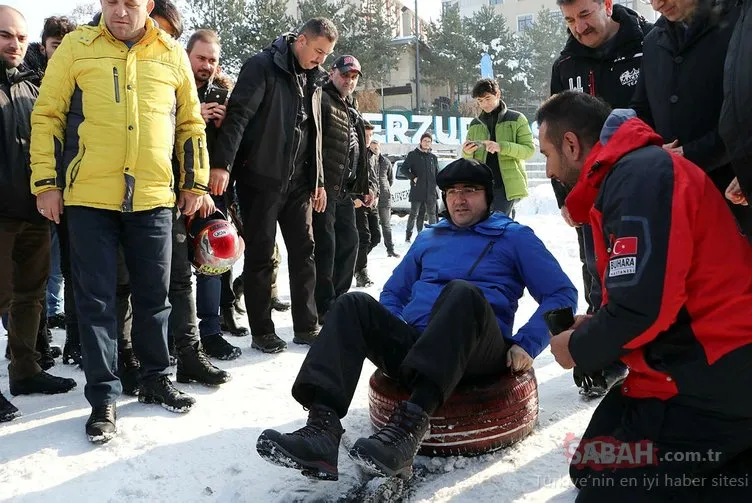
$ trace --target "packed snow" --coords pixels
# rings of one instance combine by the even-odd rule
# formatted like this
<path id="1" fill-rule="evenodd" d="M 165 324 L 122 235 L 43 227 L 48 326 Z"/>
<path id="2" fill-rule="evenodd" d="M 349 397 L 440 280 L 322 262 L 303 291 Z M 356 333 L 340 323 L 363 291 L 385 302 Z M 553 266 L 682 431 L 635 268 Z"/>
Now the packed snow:
<path id="1" fill-rule="evenodd" d="M 0 423 L 0 500 L 17 502 L 56 501 L 243 502 L 358 501 L 357 491 L 367 480 L 348 458 L 345 445 L 372 433 L 368 415 L 367 380 L 375 368 L 367 361 L 352 407 L 343 424 L 346 431 L 339 457 L 339 482 L 311 481 L 294 471 L 266 464 L 255 452 L 255 441 L 264 428 L 292 431 L 304 425 L 307 414 L 290 396 L 291 386 L 308 347 L 293 344 L 290 312 L 273 314 L 279 335 L 289 343 L 289 350 L 276 355 L 265 355 L 250 348 L 250 338 L 226 337 L 244 351 L 237 361 L 215 363 L 232 373 L 232 381 L 214 390 L 197 384 L 177 386 L 198 399 L 190 414 L 173 414 L 158 406 L 139 404 L 135 398 L 123 397 L 118 401 L 118 436 L 108 444 L 96 447 L 87 441 L 83 428 L 90 409 L 83 395 L 84 377 L 82 370 L 57 363 L 52 374 L 75 378 L 79 387 L 63 395 L 8 397 L 7 367 L 0 368 L 0 389 L 24 414 L 10 423 Z M 547 349 L 535 360 L 540 406 L 539 423 L 532 435 L 508 449 L 474 458 L 416 458 L 419 476 L 411 483 L 407 502 L 572 502 L 577 494 L 568 478 L 565 444 L 583 432 L 597 402 L 580 399 L 570 373 L 560 368 Z M 580 266 L 575 232 L 563 223 L 548 184 L 534 188 L 530 197 L 519 204 L 516 218 L 536 231 L 581 292 Z M 366 290 L 375 297 L 400 259 L 388 258 L 382 244 L 369 255 L 369 272 L 376 285 Z M 404 254 L 410 245 L 404 242 L 406 217 L 392 216 L 393 233 L 398 253 Z M 521 299 L 515 325 L 522 325 L 536 309 L 536 302 L 527 295 Z M 288 301 L 287 266 L 282 265 L 280 292 Z M 55 330 L 54 343 L 63 345 L 64 332 Z M 4 352 L 7 338 L 0 336 L 0 355 Z"/>

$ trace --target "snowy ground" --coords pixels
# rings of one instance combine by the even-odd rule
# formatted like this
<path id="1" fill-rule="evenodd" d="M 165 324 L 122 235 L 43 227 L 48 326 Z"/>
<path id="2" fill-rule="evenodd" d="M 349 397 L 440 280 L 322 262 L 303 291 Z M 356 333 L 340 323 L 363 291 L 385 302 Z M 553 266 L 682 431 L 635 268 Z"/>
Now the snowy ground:
<path id="1" fill-rule="evenodd" d="M 361 483 L 361 475 L 341 448 L 339 482 L 313 482 L 295 472 L 264 463 L 255 451 L 256 438 L 265 427 L 291 431 L 303 425 L 307 415 L 288 393 L 307 348 L 293 344 L 290 314 L 274 314 L 279 335 L 291 344 L 286 352 L 271 357 L 250 349 L 250 338 L 230 338 L 245 353 L 239 360 L 218 364 L 232 372 L 233 380 L 216 390 L 196 385 L 178 385 L 197 398 L 197 405 L 186 415 L 175 415 L 157 406 L 139 404 L 134 398 L 122 398 L 118 404 L 118 438 L 103 446 L 92 446 L 84 436 L 84 423 L 90 410 L 83 396 L 84 377 L 81 371 L 58 363 L 50 372 L 77 380 L 79 388 L 65 395 L 16 397 L 12 401 L 24 415 L 9 423 L 0 423 L 0 501 L 45 501 L 150 501 L 288 502 L 299 501 L 346 501 L 348 493 Z M 597 402 L 581 401 L 569 372 L 560 369 L 547 349 L 535 362 L 540 398 L 540 423 L 532 435 L 509 449 L 477 458 L 417 458 L 429 474 L 414 484 L 408 500 L 412 502 L 572 502 L 576 494 L 567 477 L 566 439 L 582 433 Z M 575 232 L 562 223 L 549 186 L 535 188 L 532 195 L 519 206 L 517 220 L 532 227 L 555 255 L 579 289 L 581 280 Z M 375 368 L 367 362 L 349 415 L 342 421 L 348 442 L 371 433 L 367 407 L 367 378 Z M 377 285 L 367 290 L 375 297 L 398 261 L 387 257 L 382 245 L 369 256 L 369 271 Z M 404 254 L 408 246 L 403 240 L 406 218 L 392 217 L 397 251 Z M 518 327 L 535 311 L 536 303 L 527 295 L 521 301 L 517 319 Z M 0 364 L 0 388 L 8 397 L 7 368 Z M 64 333 L 55 330 L 55 343 L 63 345 Z M 0 355 L 4 352 L 7 338 L 0 336 Z M 287 297 L 289 288 L 281 282 L 282 295 Z M 287 278 L 286 265 L 280 277 Z"/>

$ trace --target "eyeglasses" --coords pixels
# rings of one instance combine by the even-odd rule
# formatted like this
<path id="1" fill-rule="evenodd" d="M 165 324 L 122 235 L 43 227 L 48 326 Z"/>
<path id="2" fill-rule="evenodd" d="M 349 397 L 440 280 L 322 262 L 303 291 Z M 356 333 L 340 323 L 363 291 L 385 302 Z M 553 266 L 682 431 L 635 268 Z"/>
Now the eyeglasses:
<path id="1" fill-rule="evenodd" d="M 447 197 L 452 196 L 452 197 L 461 196 L 471 196 L 484 190 L 483 188 L 475 187 L 465 187 L 463 188 L 449 188 L 444 191 Z"/>

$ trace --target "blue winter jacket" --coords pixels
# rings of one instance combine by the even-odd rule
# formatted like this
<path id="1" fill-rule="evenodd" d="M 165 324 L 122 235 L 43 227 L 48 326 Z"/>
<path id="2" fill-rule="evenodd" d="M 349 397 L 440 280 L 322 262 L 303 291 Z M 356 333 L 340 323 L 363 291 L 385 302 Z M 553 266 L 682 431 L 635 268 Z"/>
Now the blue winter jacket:
<path id="1" fill-rule="evenodd" d="M 542 315 L 549 310 L 570 306 L 576 310 L 577 291 L 556 260 L 530 228 L 520 224 L 500 213 L 495 213 L 485 220 L 469 228 L 458 228 L 445 219 L 421 232 L 384 287 L 379 300 L 388 310 L 422 332 L 428 324 L 432 307 L 446 284 L 455 279 L 465 280 L 479 287 L 493 308 L 503 336 L 511 343 L 520 345 L 533 359 L 549 344 L 549 334 Z M 530 320 L 513 335 L 512 330 L 518 303 L 526 287 L 540 306 Z"/>

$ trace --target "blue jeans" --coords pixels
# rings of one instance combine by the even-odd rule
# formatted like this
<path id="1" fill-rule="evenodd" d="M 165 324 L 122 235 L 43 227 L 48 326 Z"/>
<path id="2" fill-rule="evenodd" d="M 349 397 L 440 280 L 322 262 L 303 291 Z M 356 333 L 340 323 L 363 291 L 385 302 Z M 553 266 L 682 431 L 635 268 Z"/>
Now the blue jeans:
<path id="1" fill-rule="evenodd" d="M 50 317 L 64 312 L 63 277 L 61 267 L 61 260 L 60 243 L 54 222 L 51 226 L 51 242 L 50 265 L 50 272 L 47 287 L 46 299 L 47 307 L 47 316 Z"/>
<path id="2" fill-rule="evenodd" d="M 168 374 L 169 358 L 167 343 L 168 318 L 171 311 L 168 296 L 172 247 L 172 211 L 168 208 L 129 213 L 74 206 L 66 208 L 70 244 L 71 263 L 83 359 L 83 367 L 87 380 L 85 395 L 90 404 L 95 407 L 114 402 L 123 389 L 117 375 L 117 320 L 115 304 L 117 276 L 118 248 L 122 246 L 130 278 L 133 316 L 132 327 L 132 341 L 135 354 L 141 364 L 141 379 L 146 380 Z"/>

